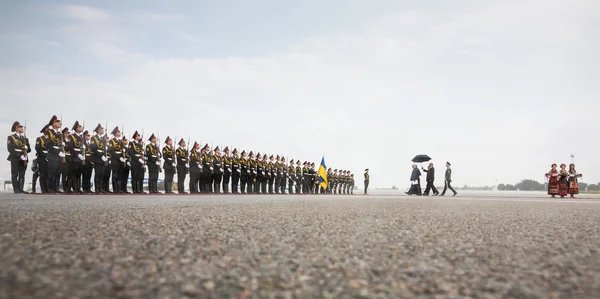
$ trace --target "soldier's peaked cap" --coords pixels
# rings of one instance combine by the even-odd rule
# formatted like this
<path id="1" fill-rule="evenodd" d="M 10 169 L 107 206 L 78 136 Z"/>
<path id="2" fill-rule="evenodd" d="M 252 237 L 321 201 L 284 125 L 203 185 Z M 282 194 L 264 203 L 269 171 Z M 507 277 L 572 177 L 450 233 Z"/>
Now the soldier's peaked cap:
<path id="1" fill-rule="evenodd" d="M 272 155 L 270 155 L 269 159 L 273 159 L 275 157 Z"/>
<path id="2" fill-rule="evenodd" d="M 364 170 L 366 171 L 370 170 L 368 169 L 368 168 Z"/>
<path id="3" fill-rule="evenodd" d="M 81 127 L 81 126 L 78 121 L 76 121 L 73 126 L 72 129 L 73 130 L 75 131 L 77 128 Z"/>
<path id="4" fill-rule="evenodd" d="M 259 151 L 257 154 L 257 158 L 259 156 L 262 156 Z"/>
<path id="5" fill-rule="evenodd" d="M 446 163 L 449 165 L 451 165 L 451 163 L 447 161 Z"/>
<path id="6" fill-rule="evenodd" d="M 183 138 L 182 137 L 178 143 L 180 145 L 185 142 Z"/>
<path id="7" fill-rule="evenodd" d="M 98 132 L 100 129 L 104 129 L 103 128 L 99 122 L 98 124 L 94 130 L 94 132 Z"/>
<path id="8" fill-rule="evenodd" d="M 206 146 L 202 147 L 205 149 L 209 147 L 209 144 L 208 143 L 204 145 Z"/>
<path id="9" fill-rule="evenodd" d="M 224 152 L 230 151 L 228 150 L 230 149 L 226 146 L 224 150 Z"/>
<path id="10" fill-rule="evenodd" d="M 69 132 L 69 128 L 67 127 L 65 127 L 62 131 L 63 134 Z"/>
<path id="11" fill-rule="evenodd" d="M 250 151 L 249 155 L 251 156 L 254 155 L 253 151 Z"/>
<path id="12" fill-rule="evenodd" d="M 15 121 L 12 126 L 11 128 L 11 132 L 15 132 L 18 127 L 22 127 L 22 125 L 17 121 Z"/>
<path id="13" fill-rule="evenodd" d="M 40 133 L 44 133 L 50 128 L 48 127 L 50 126 L 46 125 L 41 129 Z"/>
<path id="14" fill-rule="evenodd" d="M 339 171 L 336 169 L 334 169 L 334 171 Z"/>
<path id="15" fill-rule="evenodd" d="M 280 159 L 281 157 L 278 155 L 276 155 L 276 159 Z"/>
<path id="16" fill-rule="evenodd" d="M 218 146 L 213 150 L 215 151 L 220 150 L 219 146 Z"/>
<path id="17" fill-rule="evenodd" d="M 199 145 L 195 140 L 193 147 L 195 150 L 196 146 L 200 146 Z"/>
<path id="18" fill-rule="evenodd" d="M 90 135 L 88 130 L 85 130 L 83 133 L 84 136 L 89 136 Z"/>
<path id="19" fill-rule="evenodd" d="M 237 148 L 234 148 L 233 151 L 233 153 L 238 153 L 238 152 Z"/>
<path id="20" fill-rule="evenodd" d="M 294 159 L 292 159 L 291 158 L 290 163 L 294 163 Z"/>
<path id="21" fill-rule="evenodd" d="M 118 127 L 117 125 L 112 131 L 111 134 L 114 135 L 118 132 L 120 132 L 119 128 Z"/>
<path id="22" fill-rule="evenodd" d="M 241 154 L 244 155 L 242 154 L 246 154 L 246 151 L 244 149 Z M 234 151 L 235 153 L 235 150 Z"/>
<path id="23" fill-rule="evenodd" d="M 170 140 L 171 142 L 171 139 L 168 135 L 165 140 L 165 144 L 169 142 Z"/>
<path id="24" fill-rule="evenodd" d="M 56 122 L 60 122 L 60 121 L 56 115 L 53 115 L 53 116 L 50 121 L 49 124 L 50 125 L 51 125 Z"/>
<path id="25" fill-rule="evenodd" d="M 153 134 L 151 134 L 151 135 L 148 140 L 149 141 L 153 141 L 151 140 L 157 137 Z"/>
<path id="26" fill-rule="evenodd" d="M 136 130 L 131 138 L 134 139 L 139 136 L 140 136 L 137 130 Z"/>

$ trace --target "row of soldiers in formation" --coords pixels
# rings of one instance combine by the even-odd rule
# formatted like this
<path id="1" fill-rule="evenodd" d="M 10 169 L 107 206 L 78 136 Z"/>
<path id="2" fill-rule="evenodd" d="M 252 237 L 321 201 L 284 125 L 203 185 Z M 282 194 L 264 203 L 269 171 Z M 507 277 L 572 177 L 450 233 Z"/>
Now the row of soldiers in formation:
<path id="1" fill-rule="evenodd" d="M 304 194 L 353 194 L 355 176 L 346 170 L 327 170 L 327 188 L 320 187 L 318 183 L 319 179 L 313 163 L 291 160 L 288 166 L 284 157 L 263 155 L 234 149 L 232 154 L 227 146 L 222 153 L 218 145 L 213 151 L 207 143 L 203 148 L 196 141 L 189 152 L 183 139 L 178 142 L 179 147 L 175 149 L 171 137 L 166 138 L 164 147 L 160 150 L 157 137 L 152 134 L 145 146 L 142 136 L 136 131 L 130 140 L 122 136 L 118 126 L 111 132 L 112 138 L 105 134 L 105 129 L 99 123 L 91 135 L 76 121 L 72 128 L 72 134 L 68 128 L 61 129 L 61 121 L 54 115 L 49 123 L 41 130 L 42 136 L 37 137 L 35 146 L 40 183 L 42 193 L 59 193 L 60 179 L 62 175 L 63 193 L 92 193 L 91 178 L 94 171 L 94 193 L 102 194 L 111 193 L 128 193 L 127 184 L 130 172 L 132 192 L 138 194 L 146 194 L 143 187 L 144 173 L 148 170 L 148 191 L 152 194 L 159 194 L 158 185 L 159 172 L 165 171 L 164 185 L 166 194 L 172 194 L 175 173 L 178 179 L 177 189 L 179 194 L 187 194 L 184 183 L 189 173 L 189 190 L 191 194 L 206 193 L 240 193 L 285 194 L 287 185 L 289 193 Z M 23 127 L 16 121 L 12 128 L 14 134 L 8 137 L 8 147 L 14 193 L 24 193 L 24 176 L 28 161 L 27 153 L 31 152 L 28 139 L 24 135 Z"/>

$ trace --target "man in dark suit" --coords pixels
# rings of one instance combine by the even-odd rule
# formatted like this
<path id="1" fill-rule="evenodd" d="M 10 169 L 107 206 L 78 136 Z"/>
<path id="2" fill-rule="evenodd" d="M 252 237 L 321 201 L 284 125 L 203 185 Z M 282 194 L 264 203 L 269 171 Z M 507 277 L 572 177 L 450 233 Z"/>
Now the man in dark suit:
<path id="1" fill-rule="evenodd" d="M 426 178 L 426 187 L 425 191 L 423 195 L 428 196 L 429 196 L 430 190 L 433 191 L 433 196 L 437 196 L 439 193 L 434 184 L 435 174 L 435 170 L 433 166 L 433 163 L 429 163 L 428 168 L 429 169 L 425 169 L 423 168 L 422 170 L 427 173 Z"/>
<path id="2" fill-rule="evenodd" d="M 11 130 L 14 134 L 7 137 L 7 148 L 9 155 L 7 159 L 11 164 L 11 177 L 14 193 L 28 193 L 23 190 L 24 188 L 25 172 L 27 167 L 28 157 L 28 153 L 31 151 L 28 140 L 24 135 L 24 127 L 17 121 L 15 121 L 12 126 Z"/>

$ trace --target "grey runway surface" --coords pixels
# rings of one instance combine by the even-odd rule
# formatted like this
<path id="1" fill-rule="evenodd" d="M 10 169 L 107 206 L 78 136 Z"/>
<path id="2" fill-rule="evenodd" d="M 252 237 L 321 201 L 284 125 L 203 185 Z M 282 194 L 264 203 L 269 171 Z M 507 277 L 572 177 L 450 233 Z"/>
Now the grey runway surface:
<path id="1" fill-rule="evenodd" d="M 416 297 L 449 298 L 600 298 L 600 200 L 596 198 L 566 199 L 532 198 L 366 196 L 296 196 L 282 195 L 260 196 L 54 196 L 0 194 L 0 298 L 176 298 L 187 297 L 210 298 L 405 298 Z"/>

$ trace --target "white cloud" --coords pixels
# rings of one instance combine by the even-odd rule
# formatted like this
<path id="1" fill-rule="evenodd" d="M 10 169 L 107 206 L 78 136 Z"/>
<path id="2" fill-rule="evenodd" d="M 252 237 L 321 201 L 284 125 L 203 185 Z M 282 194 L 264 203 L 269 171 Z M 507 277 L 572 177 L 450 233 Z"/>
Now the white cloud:
<path id="1" fill-rule="evenodd" d="M 90 6 L 78 5 L 74 5 L 65 5 L 63 8 L 65 15 L 73 19 L 81 21 L 90 22 L 100 22 L 104 23 L 109 22 L 113 20 L 111 14 L 101 9 L 95 8 Z"/>
<path id="2" fill-rule="evenodd" d="M 329 166 L 354 170 L 359 178 L 364 168 L 371 168 L 374 187 L 405 186 L 410 173 L 410 158 L 419 153 L 431 154 L 439 169 L 447 159 L 453 161 L 457 184 L 483 185 L 498 182 L 511 183 L 524 178 L 539 179 L 550 163 L 559 161 L 574 151 L 584 164 L 578 170 L 588 173 L 600 166 L 592 157 L 600 144 L 590 139 L 597 102 L 590 100 L 599 89 L 578 89 L 569 74 L 592 67 L 573 60 L 576 44 L 592 36 L 588 26 L 591 1 L 563 10 L 561 5 L 539 1 L 508 1 L 461 14 L 432 13 L 422 10 L 394 13 L 366 23 L 361 30 L 299 41 L 288 50 L 250 57 L 160 59 L 128 50 L 129 39 L 118 16 L 95 9 L 76 8 L 77 16 L 64 33 L 92 55 L 122 66 L 123 73 L 109 80 L 60 75 L 49 69 L 0 70 L 0 95 L 33 108 L 28 119 L 40 119 L 40 125 L 61 108 L 69 125 L 76 120 L 86 120 L 88 125 L 108 120 L 110 126 L 124 124 L 127 131 L 144 127 L 146 133 L 161 131 L 161 136 L 191 136 L 193 140 L 268 152 L 290 154 L 289 158 L 318 161 L 323 153 Z M 565 124 L 566 96 L 578 94 L 568 102 L 577 106 L 576 129 Z M 204 42 L 190 31 L 176 31 L 177 37 L 196 43 Z M 599 181 L 600 176 L 590 173 L 590 182 Z"/>

